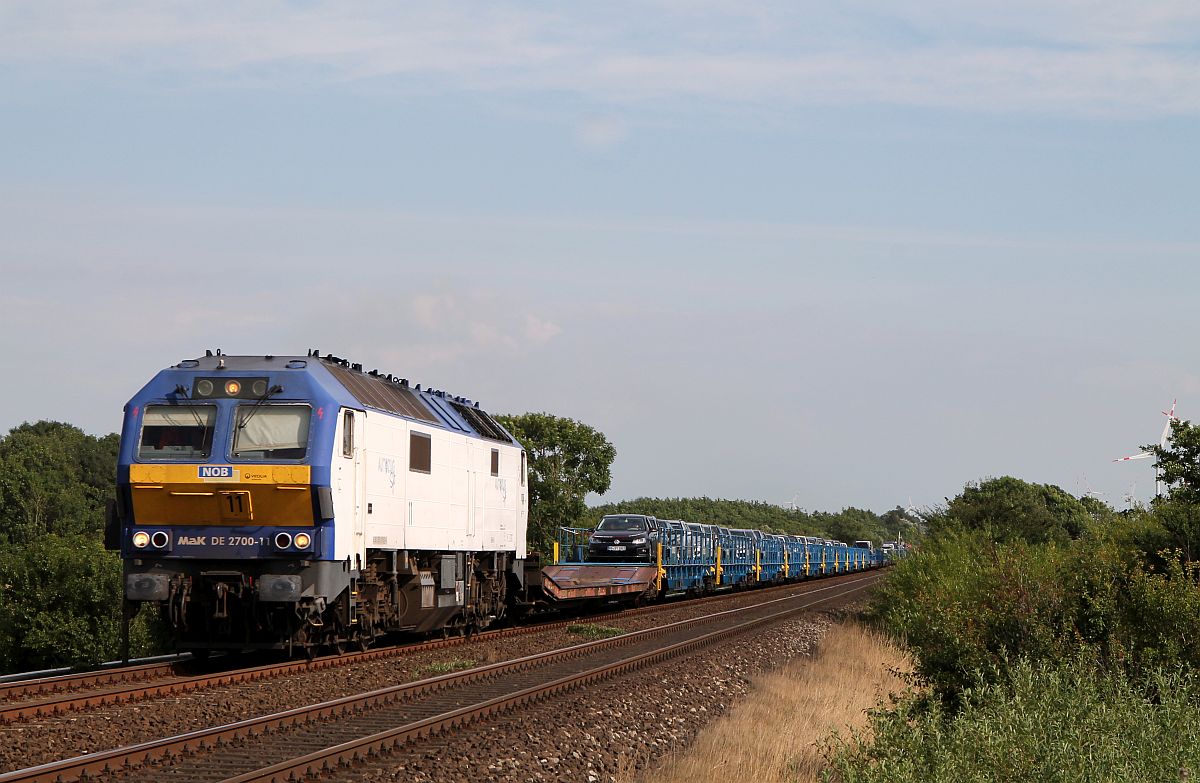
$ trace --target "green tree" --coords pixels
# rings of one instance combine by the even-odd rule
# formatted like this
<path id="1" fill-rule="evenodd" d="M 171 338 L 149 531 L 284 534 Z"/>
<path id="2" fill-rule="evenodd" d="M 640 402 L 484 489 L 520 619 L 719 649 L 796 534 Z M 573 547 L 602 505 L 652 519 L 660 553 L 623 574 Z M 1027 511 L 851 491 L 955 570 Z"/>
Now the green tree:
<path id="1" fill-rule="evenodd" d="M 926 525 L 925 521 L 913 512 L 897 506 L 880 516 L 881 534 L 881 541 L 897 540 L 898 535 L 901 541 L 913 543 L 920 540 L 923 536 Z M 931 515 L 936 515 L 936 511 L 928 511 L 924 512 Z"/>
<path id="2" fill-rule="evenodd" d="M 873 512 L 852 507 L 847 507 L 836 513 L 815 512 L 814 516 L 817 526 L 827 531 L 830 538 L 851 544 L 858 540 L 869 540 L 878 545 L 886 538 L 886 531 L 879 516 Z"/>
<path id="3" fill-rule="evenodd" d="M 118 554 L 104 550 L 101 541 L 105 502 L 113 494 L 118 436 L 93 437 L 68 424 L 44 421 L 18 426 L 0 439 L 0 670 L 32 669 L 109 660 L 117 656 L 123 572 Z M 131 629 L 134 654 L 146 654 L 154 650 L 150 637 L 153 620 L 139 617 Z"/>
<path id="4" fill-rule="evenodd" d="M 1142 447 L 1155 455 L 1158 478 L 1167 486 L 1167 495 L 1155 499 L 1151 513 L 1167 533 L 1170 546 L 1180 549 L 1187 560 L 1193 560 L 1200 556 L 1200 428 L 1189 421 L 1173 420 L 1166 446 L 1152 445 Z"/>
<path id="5" fill-rule="evenodd" d="M 530 549 L 548 552 L 552 546 L 557 528 L 574 524 L 586 511 L 585 497 L 589 493 L 602 494 L 609 489 L 611 482 L 611 466 L 617 451 L 602 433 L 578 421 L 545 413 L 527 413 L 520 415 L 504 415 L 496 417 L 524 446 L 528 455 L 530 513 L 527 539 Z"/>
<path id="6" fill-rule="evenodd" d="M 1160 480 L 1169 487 L 1168 496 L 1172 500 L 1192 505 L 1200 505 L 1200 426 L 1194 425 L 1189 421 L 1173 420 L 1167 446 L 1154 445 L 1142 447 L 1156 456 L 1156 465 Z"/>
<path id="7" fill-rule="evenodd" d="M 98 532 L 102 529 L 106 500 L 112 496 L 115 477 L 118 436 L 113 434 L 100 438 L 90 436 L 73 426 L 58 422 L 41 421 L 16 427 L 0 440 L 0 537 L 13 542 L 29 541 L 49 533 L 66 535 Z"/>
<path id="8" fill-rule="evenodd" d="M 1087 508 L 1079 500 L 1055 485 L 1037 484 L 1006 476 L 969 484 L 960 495 L 950 501 L 945 515 L 936 521 L 939 526 L 985 532 L 996 541 L 1020 539 L 1033 543 L 1064 541 L 1078 537 L 1090 525 L 1092 518 Z"/>

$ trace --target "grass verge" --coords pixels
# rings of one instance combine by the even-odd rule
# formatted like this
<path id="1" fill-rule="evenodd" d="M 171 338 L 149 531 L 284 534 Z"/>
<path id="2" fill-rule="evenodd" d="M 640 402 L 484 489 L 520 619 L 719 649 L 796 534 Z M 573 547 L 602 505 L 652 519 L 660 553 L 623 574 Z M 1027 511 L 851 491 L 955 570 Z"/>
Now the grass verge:
<path id="1" fill-rule="evenodd" d="M 822 641 L 816 659 L 794 661 L 777 672 L 759 678 L 750 694 L 732 707 L 728 713 L 701 731 L 692 747 L 668 759 L 664 766 L 633 780 L 642 783 L 727 783 L 731 780 L 750 780 L 760 783 L 817 781 L 824 763 L 823 750 L 830 733 L 864 729 L 867 724 L 866 712 L 881 700 L 905 690 L 904 674 L 912 670 L 911 661 L 887 638 L 852 622 L 831 627 Z"/>
<path id="2" fill-rule="evenodd" d="M 454 659 L 452 660 L 435 662 L 423 667 L 422 671 L 429 674 L 436 675 L 446 674 L 475 667 L 477 663 L 475 660 L 465 659 Z"/>

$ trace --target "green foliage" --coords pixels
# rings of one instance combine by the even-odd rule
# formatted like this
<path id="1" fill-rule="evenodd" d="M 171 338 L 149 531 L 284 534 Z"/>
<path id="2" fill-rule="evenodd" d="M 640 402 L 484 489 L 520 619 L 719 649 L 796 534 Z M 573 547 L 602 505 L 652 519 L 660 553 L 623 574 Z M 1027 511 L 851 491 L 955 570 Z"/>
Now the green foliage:
<path id="1" fill-rule="evenodd" d="M 434 675 L 441 675 L 472 668 L 476 666 L 477 662 L 471 659 L 451 659 L 453 660 L 434 662 L 422 668 L 422 672 Z"/>
<path id="2" fill-rule="evenodd" d="M 913 556 L 897 565 L 871 611 L 883 626 L 907 640 L 928 693 L 874 714 L 872 740 L 838 746 L 828 778 L 847 781 L 1076 780 L 1172 779 L 1183 765 L 1200 771 L 1200 734 L 1186 718 L 1200 705 L 1200 566 L 1190 558 L 1200 520 L 1186 490 L 1156 503 L 1152 510 L 1119 514 L 1091 499 L 1077 501 L 1056 488 L 1005 478 L 970 485 L 931 521 L 933 533 Z"/>
<path id="3" fill-rule="evenodd" d="M 1157 444 L 1142 448 L 1155 454 L 1160 479 L 1169 487 L 1169 498 L 1183 504 L 1194 506 L 1200 505 L 1200 426 L 1194 425 L 1189 421 L 1173 420 L 1168 444 L 1165 448 Z"/>
<path id="4" fill-rule="evenodd" d="M 119 653 L 120 610 L 122 598 L 122 568 L 117 554 L 103 550 L 102 543 L 93 536 L 48 534 L 23 546 L 0 546 L 0 670 L 11 671 L 89 664 L 115 659 Z M 155 648 L 153 620 L 140 616 L 131 628 L 131 647 L 136 655 L 150 654 Z"/>
<path id="5" fill-rule="evenodd" d="M 898 564 L 886 584 L 878 590 L 872 613 L 889 631 L 905 639 L 915 654 L 918 672 L 950 709 L 958 704 L 965 689 L 982 672 L 1004 676 L 1012 662 L 1069 659 L 1085 649 L 1105 666 L 1134 675 L 1165 663 L 1200 669 L 1200 574 L 1181 552 L 1158 552 L 1160 543 L 1171 540 L 1158 512 L 1118 515 L 1104 508 L 1087 511 L 1090 521 L 1080 526 L 1076 538 L 1062 538 L 1067 526 L 1056 523 L 1050 505 L 1034 504 L 1040 523 L 999 522 L 1010 509 L 1030 507 L 1010 500 L 1050 497 L 1060 513 L 1073 518 L 1079 510 L 1040 485 L 1020 486 L 1010 479 L 968 486 L 962 495 L 951 501 L 937 530 L 913 556 Z"/>
<path id="6" fill-rule="evenodd" d="M 530 550 L 550 552 L 558 527 L 571 525 L 586 512 L 585 496 L 589 493 L 603 494 L 611 484 L 611 466 L 617 451 L 603 434 L 587 425 L 572 419 L 543 413 L 527 413 L 518 416 L 504 415 L 496 417 L 524 446 L 528 455 L 530 513 L 527 539 Z"/>
<path id="7" fill-rule="evenodd" d="M 113 493 L 118 437 L 114 434 L 99 438 L 87 435 L 77 428 L 63 423 L 42 421 L 18 426 L 0 440 L 0 540 L 21 543 L 48 533 L 64 535 L 100 532 L 103 526 L 105 503 Z"/>
<path id="8" fill-rule="evenodd" d="M 1167 497 L 1156 500 L 1150 513 L 1166 534 L 1167 547 L 1180 549 L 1188 560 L 1200 557 L 1200 505 L 1187 500 L 1188 491 L 1175 489 Z"/>
<path id="9" fill-rule="evenodd" d="M 959 529 L 985 531 L 992 538 L 1000 541 L 1020 539 L 1033 543 L 1077 539 L 1093 520 L 1087 506 L 1057 486 L 1031 483 L 1011 477 L 1000 477 L 968 485 L 960 495 L 950 501 L 944 521 Z"/>
<path id="10" fill-rule="evenodd" d="M 825 780 L 849 783 L 960 783 L 972 781 L 1047 781 L 1076 782 L 1181 779 L 1181 770 L 1200 771 L 1200 725 L 1194 718 L 1200 702 L 1200 679 L 1193 673 L 1166 670 L 1153 672 L 1142 681 L 1099 668 L 1085 656 L 1058 661 L 1018 662 L 1001 677 L 979 678 L 965 696 L 963 709 L 951 716 L 938 703 L 909 698 L 892 711 L 878 710 L 872 714 L 869 739 L 861 735 L 858 742 L 835 739 Z"/>
<path id="11" fill-rule="evenodd" d="M 581 636 L 586 639 L 595 640 L 622 635 L 627 632 L 623 629 L 616 627 L 592 623 L 584 623 L 569 625 L 566 632 Z"/>
<path id="12" fill-rule="evenodd" d="M 1059 643 L 1065 596 L 1053 578 L 1063 554 L 1055 548 L 1034 548 L 1022 541 L 1001 547 L 978 531 L 949 533 L 928 542 L 913 556 L 899 562 L 885 584 L 877 590 L 872 612 L 890 632 L 905 639 L 916 655 L 917 671 L 938 695 L 953 702 L 980 669 L 1004 671 L 1009 659 L 1024 654 L 1052 657 L 1066 649 Z"/>
<path id="13" fill-rule="evenodd" d="M 1200 563 L 1185 561 L 1177 551 L 1167 562 L 1164 570 L 1153 572 L 1134 570 L 1130 573 L 1118 608 L 1121 613 L 1119 619 L 1122 642 L 1129 652 L 1128 668 L 1135 671 L 1147 670 L 1161 666 L 1174 667 L 1183 666 L 1200 672 L 1200 590 L 1195 588 L 1200 576 Z"/>
<path id="14" fill-rule="evenodd" d="M 1156 444 L 1142 447 L 1155 455 L 1157 475 L 1167 488 L 1167 495 L 1155 499 L 1152 505 L 1152 513 L 1165 532 L 1168 546 L 1182 550 L 1184 557 L 1189 560 L 1200 558 L 1200 427 L 1188 421 L 1172 420 L 1167 444 L 1163 446 Z"/>
<path id="15" fill-rule="evenodd" d="M 104 550 L 101 541 L 105 502 L 112 493 L 116 469 L 117 435 L 94 438 L 71 426 L 53 421 L 18 426 L 0 440 L 0 670 L 10 671 L 87 664 L 114 659 L 118 655 L 123 573 L 118 555 Z M 131 648 L 136 655 L 155 652 L 156 621 L 139 616 L 131 629 Z"/>

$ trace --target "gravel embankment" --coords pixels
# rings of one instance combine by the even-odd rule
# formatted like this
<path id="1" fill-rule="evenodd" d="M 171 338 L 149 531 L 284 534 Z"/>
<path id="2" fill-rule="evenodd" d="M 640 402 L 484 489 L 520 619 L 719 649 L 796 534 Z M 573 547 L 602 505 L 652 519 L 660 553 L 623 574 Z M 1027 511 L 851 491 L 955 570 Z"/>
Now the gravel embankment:
<path id="1" fill-rule="evenodd" d="M 448 662 L 462 661 L 464 667 L 500 661 L 580 643 L 584 639 L 561 629 L 502 640 L 471 642 L 463 646 L 350 665 L 326 671 L 297 674 L 261 682 L 226 686 L 160 699 L 116 705 L 29 722 L 0 726 L 0 773 L 76 756 L 200 729 L 442 674 Z M 727 601 L 699 605 L 684 603 L 665 612 L 608 620 L 605 624 L 628 630 L 639 630 L 759 601 L 761 595 L 752 592 L 730 596 Z"/>
<path id="2" fill-rule="evenodd" d="M 556 697 L 532 708 L 480 725 L 456 738 L 431 740 L 420 746 L 343 772 L 338 780 L 402 781 L 406 783 L 482 783 L 486 781 L 578 781 L 582 783 L 608 783 L 628 779 L 687 747 L 705 724 L 723 714 L 731 703 L 749 691 L 752 678 L 800 656 L 809 656 L 832 620 L 825 614 L 787 622 L 736 643 L 673 661 L 655 670 L 639 672 L 606 682 L 605 686 Z"/>

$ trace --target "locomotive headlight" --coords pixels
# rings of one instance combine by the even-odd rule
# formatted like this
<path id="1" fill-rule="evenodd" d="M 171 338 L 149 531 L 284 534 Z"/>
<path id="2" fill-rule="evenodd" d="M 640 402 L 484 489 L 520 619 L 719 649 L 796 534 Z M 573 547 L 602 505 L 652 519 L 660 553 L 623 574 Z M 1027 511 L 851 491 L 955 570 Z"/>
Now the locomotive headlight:
<path id="1" fill-rule="evenodd" d="M 199 379 L 195 386 L 195 395 L 198 397 L 209 397 L 213 392 L 214 386 L 211 380 L 205 379 Z"/>
<path id="2" fill-rule="evenodd" d="M 145 548 L 150 542 L 150 535 L 144 531 L 139 531 L 133 534 L 132 541 L 134 547 L 141 549 Z"/>
<path id="3" fill-rule="evenodd" d="M 156 531 L 151 535 L 150 540 L 151 543 L 155 548 L 160 549 L 166 548 L 170 540 L 169 535 L 164 531 Z"/>
<path id="4" fill-rule="evenodd" d="M 275 534 L 274 543 L 277 549 L 287 549 L 292 544 L 293 540 L 291 535 L 285 532 Z"/>
<path id="5" fill-rule="evenodd" d="M 303 550 L 308 548 L 311 543 L 311 538 L 309 534 L 305 533 L 299 533 L 294 536 L 293 542 L 296 548 Z"/>
<path id="6" fill-rule="evenodd" d="M 236 397 L 239 393 L 241 389 L 241 383 L 235 380 L 226 381 L 225 388 L 225 392 L 227 396 Z"/>
<path id="7" fill-rule="evenodd" d="M 251 388 L 252 394 L 256 397 L 264 397 L 267 393 L 267 381 L 264 379 L 258 379 L 253 382 Z"/>

